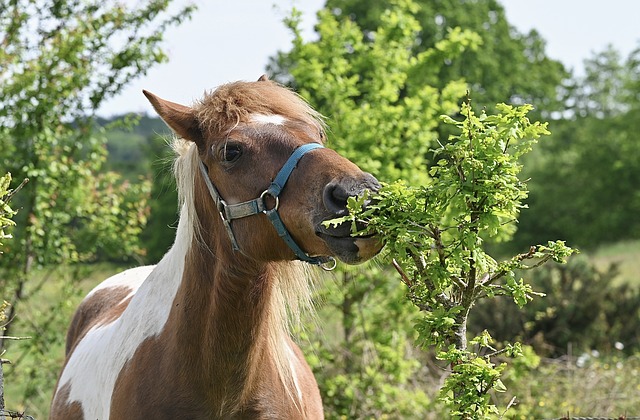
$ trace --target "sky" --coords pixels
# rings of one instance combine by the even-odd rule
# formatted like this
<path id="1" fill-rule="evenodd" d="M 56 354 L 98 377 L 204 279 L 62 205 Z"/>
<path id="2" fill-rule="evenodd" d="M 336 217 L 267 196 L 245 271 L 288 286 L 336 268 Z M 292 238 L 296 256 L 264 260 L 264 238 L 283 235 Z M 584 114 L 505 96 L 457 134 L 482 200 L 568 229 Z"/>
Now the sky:
<path id="1" fill-rule="evenodd" d="M 102 116 L 118 115 L 129 112 L 152 113 L 151 107 L 142 94 L 142 89 L 146 89 L 166 99 L 187 105 L 202 97 L 204 92 L 224 83 L 237 80 L 255 80 L 264 73 L 269 57 L 280 51 L 290 50 L 292 35 L 281 21 L 294 6 L 303 12 L 303 37 L 312 40 L 316 12 L 324 5 L 324 0 L 175 0 L 176 4 L 195 3 L 198 7 L 191 20 L 167 31 L 165 37 L 169 62 L 152 68 L 147 74 L 133 81 L 117 96 L 104 103 L 98 113 Z M 625 57 L 634 49 L 640 46 L 640 0 L 502 0 L 507 20 L 523 34 L 535 28 L 547 43 L 547 55 L 562 62 L 577 75 L 582 74 L 584 60 L 612 45 Z"/>

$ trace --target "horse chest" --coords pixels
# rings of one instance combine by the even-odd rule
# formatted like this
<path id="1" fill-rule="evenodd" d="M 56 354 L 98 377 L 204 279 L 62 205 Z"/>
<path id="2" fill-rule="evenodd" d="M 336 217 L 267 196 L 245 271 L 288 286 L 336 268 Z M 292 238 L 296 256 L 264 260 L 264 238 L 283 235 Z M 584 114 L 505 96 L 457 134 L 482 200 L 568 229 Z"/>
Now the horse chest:
<path id="1" fill-rule="evenodd" d="M 199 373 L 188 361 L 162 357 L 159 344 L 164 340 L 161 336 L 144 344 L 141 350 L 124 369 L 116 384 L 111 403 L 111 418 L 147 418 L 166 419 L 177 418 L 200 419 L 317 419 L 322 418 L 322 409 L 319 395 L 311 394 L 311 398 L 301 396 L 296 402 L 288 396 L 281 382 L 274 379 L 273 365 L 266 361 L 262 366 L 264 371 L 251 387 L 249 393 L 245 394 L 245 384 L 240 380 L 234 381 L 244 375 L 230 375 L 210 376 L 201 369 Z M 300 378 L 295 382 L 307 385 L 308 379 Z"/>

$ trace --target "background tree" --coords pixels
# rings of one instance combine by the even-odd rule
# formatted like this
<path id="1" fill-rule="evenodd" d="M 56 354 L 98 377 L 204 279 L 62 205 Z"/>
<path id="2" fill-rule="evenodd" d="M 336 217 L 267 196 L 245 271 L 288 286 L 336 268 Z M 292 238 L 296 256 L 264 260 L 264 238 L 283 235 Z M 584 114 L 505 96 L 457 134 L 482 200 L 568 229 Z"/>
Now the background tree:
<path id="1" fill-rule="evenodd" d="M 10 318 L 20 303 L 37 291 L 43 289 L 60 266 L 79 261 L 92 261 L 99 257 L 118 258 L 134 258 L 142 252 L 137 237 L 146 218 L 146 196 L 149 190 L 148 182 L 122 182 L 116 173 L 99 173 L 106 156 L 104 131 L 94 124 L 94 113 L 104 101 L 117 93 L 130 81 L 167 58 L 161 48 L 164 33 L 168 27 L 178 24 L 190 15 L 193 6 L 183 7 L 173 14 L 166 12 L 171 0 L 150 0 L 131 7 L 116 1 L 35 0 L 0 0 L 0 151 L 0 167 L 12 173 L 15 179 L 29 178 L 30 182 L 14 203 L 20 210 L 13 233 L 16 238 L 6 249 L 1 263 L 0 286 L 12 304 Z M 69 281 L 61 289 L 62 295 L 52 299 L 52 306 L 33 309 L 29 318 L 35 339 L 28 344 L 32 355 L 42 354 L 62 340 L 62 335 L 48 333 L 47 325 L 66 325 L 67 295 L 73 292 L 73 270 L 68 270 Z M 28 375 L 34 380 L 45 372 L 51 384 L 55 374 L 44 366 L 58 361 L 45 356 L 36 370 L 34 363 Z"/>
<path id="2" fill-rule="evenodd" d="M 117 172 L 132 183 L 142 177 L 152 181 L 149 203 L 149 212 L 146 223 L 139 237 L 140 245 L 144 252 L 141 258 L 144 264 L 156 264 L 173 244 L 178 217 L 177 191 L 172 169 L 174 153 L 167 144 L 168 140 L 173 135 L 161 119 L 142 115 L 135 118 L 135 126 L 120 123 L 130 118 L 126 116 L 113 117 L 109 119 L 99 119 L 98 123 L 106 129 L 108 157 L 104 170 Z"/>
<path id="3" fill-rule="evenodd" d="M 523 215 L 515 243 L 520 244 L 546 236 L 563 237 L 584 249 L 594 249 L 597 245 L 640 237 L 640 222 L 636 216 L 640 211 L 640 197 L 637 186 L 640 182 L 640 145 L 639 138 L 640 96 L 640 50 L 636 50 L 623 60 L 615 50 L 608 48 L 585 62 L 585 76 L 578 79 L 564 119 L 552 122 L 553 141 L 546 142 L 527 161 L 527 176 L 532 177 L 530 204 L 533 210 Z"/>
<path id="4" fill-rule="evenodd" d="M 562 88 L 569 75 L 560 62 L 549 58 L 545 51 L 545 42 L 535 30 L 523 35 L 507 21 L 503 7 L 498 0 L 484 0 L 463 2 L 452 0 L 416 0 L 412 15 L 420 26 L 414 35 L 414 41 L 410 47 L 414 55 L 434 47 L 439 42 L 447 38 L 450 29 L 459 27 L 479 35 L 481 41 L 477 48 L 462 49 L 455 60 L 445 54 L 437 55 L 437 73 L 417 67 L 409 76 L 406 86 L 428 84 L 441 90 L 451 81 L 465 80 L 469 85 L 477 108 L 493 109 L 496 103 L 506 102 L 516 104 L 531 103 L 537 105 L 535 115 L 549 116 L 553 111 L 562 111 L 564 107 L 561 94 L 566 90 Z M 325 8 L 336 16 L 339 21 L 351 20 L 361 28 L 365 35 L 363 42 L 372 42 L 386 10 L 395 2 L 387 0 L 327 0 Z M 281 54 L 272 63 L 273 73 L 286 74 L 291 63 L 285 54 Z"/>

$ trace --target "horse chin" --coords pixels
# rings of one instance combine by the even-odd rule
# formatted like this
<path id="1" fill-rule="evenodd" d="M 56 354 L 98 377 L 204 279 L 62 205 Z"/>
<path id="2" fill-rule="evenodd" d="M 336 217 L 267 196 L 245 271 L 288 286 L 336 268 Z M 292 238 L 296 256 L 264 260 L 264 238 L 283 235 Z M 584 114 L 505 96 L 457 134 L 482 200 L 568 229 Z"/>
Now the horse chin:
<path id="1" fill-rule="evenodd" d="M 338 259 L 345 263 L 354 265 L 362 263 L 372 258 L 379 253 L 383 245 L 379 239 L 375 236 L 358 237 L 346 236 L 334 236 L 324 233 L 317 233 L 334 255 Z"/>

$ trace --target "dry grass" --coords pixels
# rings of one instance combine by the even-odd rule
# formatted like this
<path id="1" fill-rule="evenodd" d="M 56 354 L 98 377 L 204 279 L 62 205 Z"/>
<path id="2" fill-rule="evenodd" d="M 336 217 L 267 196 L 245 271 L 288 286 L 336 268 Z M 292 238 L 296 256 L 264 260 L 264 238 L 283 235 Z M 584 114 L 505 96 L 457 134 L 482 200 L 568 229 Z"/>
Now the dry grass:
<path id="1" fill-rule="evenodd" d="M 518 404 L 507 412 L 506 419 L 548 419 L 584 417 L 589 418 L 618 418 L 622 416 L 629 418 L 640 417 L 640 355 L 625 358 L 619 357 L 601 357 L 595 354 L 542 360 L 538 367 L 527 372 L 510 373 L 507 381 L 508 395 L 499 396 L 501 400 L 509 401 L 512 395 L 516 395 Z"/>

